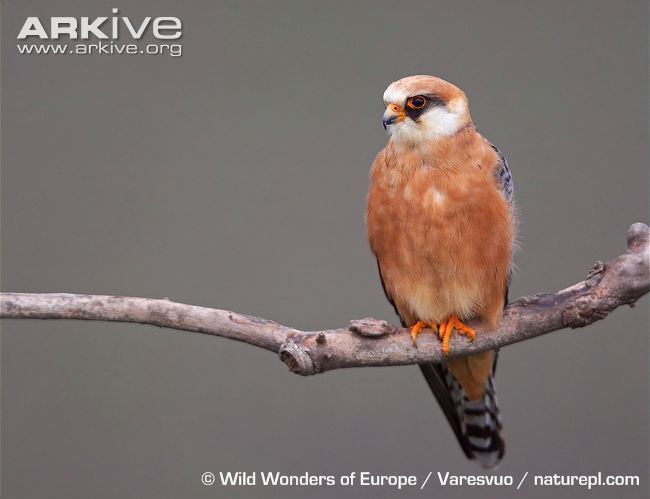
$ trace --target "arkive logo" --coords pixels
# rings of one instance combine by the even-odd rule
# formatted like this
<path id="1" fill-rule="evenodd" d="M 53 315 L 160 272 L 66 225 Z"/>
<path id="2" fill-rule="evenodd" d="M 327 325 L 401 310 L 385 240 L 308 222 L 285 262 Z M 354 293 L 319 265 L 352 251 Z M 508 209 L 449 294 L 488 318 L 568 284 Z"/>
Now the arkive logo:
<path id="1" fill-rule="evenodd" d="M 166 55 L 179 58 L 184 50 L 179 40 L 182 36 L 182 21 L 177 17 L 164 16 L 158 17 L 148 16 L 136 19 L 121 15 L 118 8 L 112 8 L 112 16 L 88 17 L 60 17 L 40 18 L 32 15 L 26 19 L 17 36 L 17 50 L 20 54 L 37 56 L 48 55 L 89 56 L 99 55 L 120 56 L 157 56 Z"/>
<path id="2" fill-rule="evenodd" d="M 180 38 L 182 34 L 182 23 L 178 17 L 154 17 L 148 16 L 138 20 L 133 20 L 126 16 L 118 16 L 119 12 L 118 8 L 112 8 L 113 17 L 102 16 L 94 18 L 86 17 L 51 17 L 48 22 L 43 23 L 39 17 L 28 17 L 17 36 L 17 40 L 33 40 L 37 38 L 43 40 L 66 38 L 73 39 L 87 40 L 92 38 L 117 40 L 123 35 L 130 35 L 133 40 L 140 40 L 146 33 L 150 32 L 154 38 L 161 40 L 171 40 Z"/>

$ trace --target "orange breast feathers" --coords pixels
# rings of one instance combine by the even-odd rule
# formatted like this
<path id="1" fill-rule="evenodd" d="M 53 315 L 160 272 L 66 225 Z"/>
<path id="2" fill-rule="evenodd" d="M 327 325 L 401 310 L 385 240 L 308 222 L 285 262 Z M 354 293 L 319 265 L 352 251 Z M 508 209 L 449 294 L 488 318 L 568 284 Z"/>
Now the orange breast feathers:
<path id="1" fill-rule="evenodd" d="M 438 323 L 453 315 L 465 320 L 479 318 L 491 329 L 496 326 L 503 310 L 510 268 L 513 237 L 513 217 L 510 206 L 500 191 L 494 176 L 499 158 L 488 142 L 471 126 L 455 135 L 435 142 L 428 148 L 409 149 L 389 143 L 377 156 L 371 170 L 371 180 L 367 208 L 367 230 L 372 251 L 376 255 L 385 289 L 402 319 L 409 325 L 419 320 Z"/>

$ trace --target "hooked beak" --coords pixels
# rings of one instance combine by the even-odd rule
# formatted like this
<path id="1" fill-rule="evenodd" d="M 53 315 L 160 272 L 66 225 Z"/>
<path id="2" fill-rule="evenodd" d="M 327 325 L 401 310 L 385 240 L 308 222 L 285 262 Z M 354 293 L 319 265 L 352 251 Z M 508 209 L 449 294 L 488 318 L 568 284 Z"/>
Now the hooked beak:
<path id="1" fill-rule="evenodd" d="M 384 112 L 382 121 L 384 129 L 387 129 L 387 126 L 395 124 L 405 120 L 406 114 L 403 108 L 395 104 L 389 104 Z"/>

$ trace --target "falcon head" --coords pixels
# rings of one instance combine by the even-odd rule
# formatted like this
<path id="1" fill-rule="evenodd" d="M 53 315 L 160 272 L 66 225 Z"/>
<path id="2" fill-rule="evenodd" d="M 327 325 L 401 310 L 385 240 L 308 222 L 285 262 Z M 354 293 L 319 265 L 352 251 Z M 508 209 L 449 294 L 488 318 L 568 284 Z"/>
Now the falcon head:
<path id="1" fill-rule="evenodd" d="M 463 91 L 451 84 L 437 77 L 425 75 L 417 75 L 403 78 L 390 84 L 383 94 L 383 98 L 386 110 L 383 116 L 383 125 L 391 138 L 395 142 L 414 147 L 425 142 L 454 134 L 471 122 L 467 99 Z"/>

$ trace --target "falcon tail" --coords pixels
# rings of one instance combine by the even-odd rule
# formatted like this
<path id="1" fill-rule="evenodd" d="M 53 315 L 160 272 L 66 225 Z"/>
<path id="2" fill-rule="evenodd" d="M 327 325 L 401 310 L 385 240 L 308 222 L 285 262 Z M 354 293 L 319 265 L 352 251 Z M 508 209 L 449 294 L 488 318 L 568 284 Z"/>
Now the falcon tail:
<path id="1" fill-rule="evenodd" d="M 505 444 L 501 436 L 501 430 L 502 426 L 499 417 L 499 411 L 494 391 L 493 381 L 494 367 L 487 383 L 485 393 L 482 399 L 473 401 L 469 400 L 458 382 L 444 364 L 421 364 L 420 368 L 425 378 L 449 422 L 467 458 L 477 460 L 484 468 L 491 468 L 497 465 L 504 456 Z"/>

